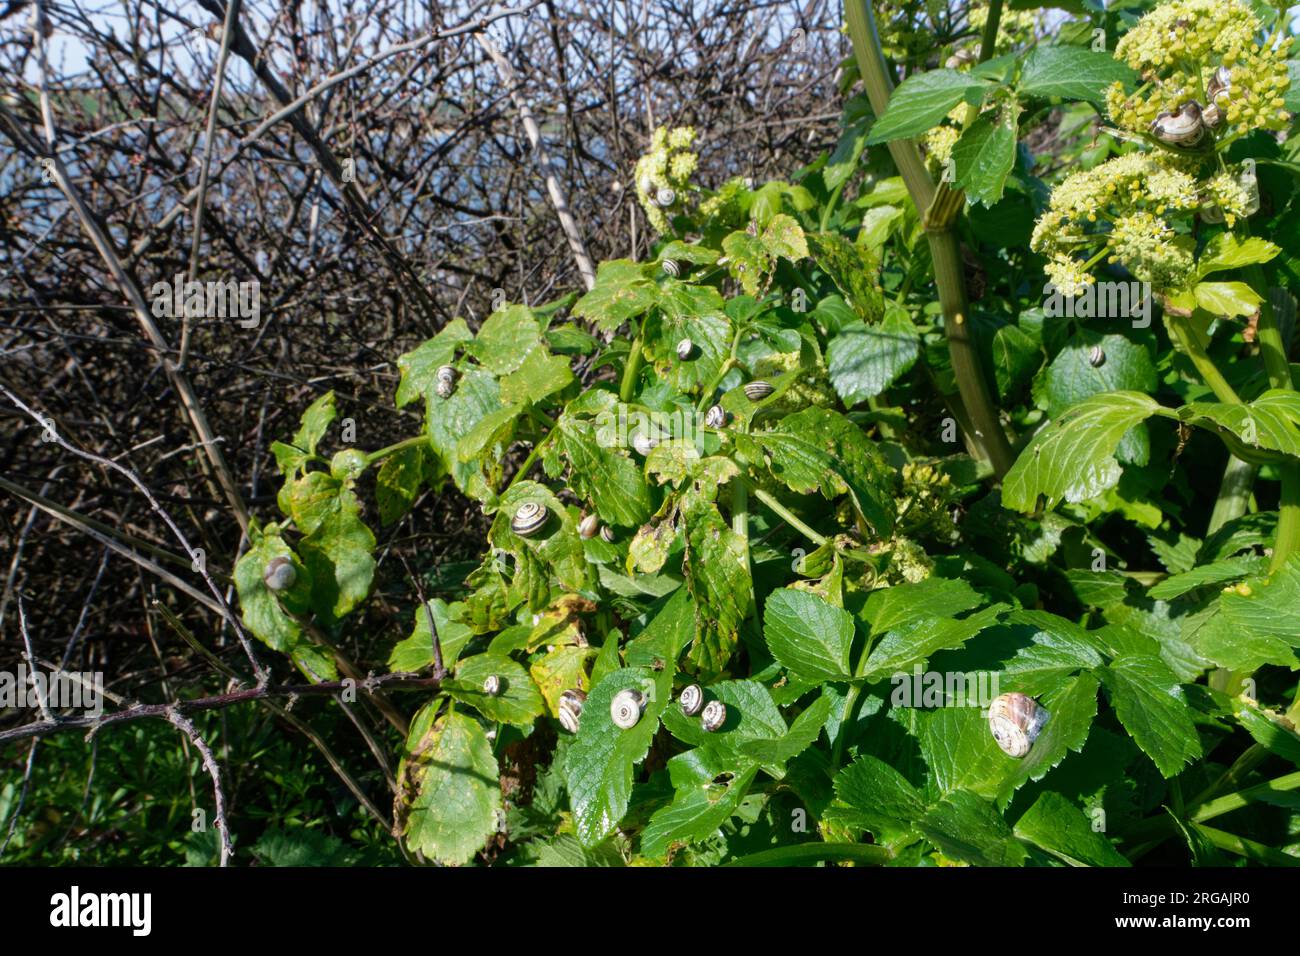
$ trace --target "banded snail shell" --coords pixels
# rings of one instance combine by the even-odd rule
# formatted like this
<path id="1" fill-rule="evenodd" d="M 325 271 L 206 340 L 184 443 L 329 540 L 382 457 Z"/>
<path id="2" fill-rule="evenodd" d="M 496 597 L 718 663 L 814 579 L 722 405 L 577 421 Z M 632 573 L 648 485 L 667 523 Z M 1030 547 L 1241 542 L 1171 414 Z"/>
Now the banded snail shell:
<path id="1" fill-rule="evenodd" d="M 492 697 L 499 696 L 502 691 L 502 684 L 501 679 L 498 675 L 492 674 L 487 677 L 484 681 L 482 689 L 485 694 Z"/>
<path id="2" fill-rule="evenodd" d="M 674 278 L 680 277 L 685 269 L 675 260 L 671 259 L 665 259 L 661 262 L 664 273 Z"/>
<path id="3" fill-rule="evenodd" d="M 1161 112 L 1151 124 L 1151 132 L 1163 142 L 1180 147 L 1193 147 L 1200 143 L 1206 132 L 1202 116 L 1202 107 L 1195 101 L 1187 101 L 1175 113 Z"/>
<path id="4" fill-rule="evenodd" d="M 455 367 L 448 364 L 444 364 L 437 369 L 435 375 L 437 380 L 441 381 L 444 380 L 454 381 L 458 378 L 458 373 Z"/>
<path id="5" fill-rule="evenodd" d="M 759 232 L 758 225 L 756 220 L 751 219 L 746 228 L 746 233 L 751 237 L 757 237 Z"/>
<path id="6" fill-rule="evenodd" d="M 766 381 L 756 380 L 745 385 L 743 390 L 745 395 L 750 401 L 757 402 L 771 395 L 774 391 L 774 387 Z"/>
<path id="7" fill-rule="evenodd" d="M 1106 356 L 1104 351 L 1100 345 L 1095 345 L 1090 348 L 1088 362 L 1094 368 L 1099 368 L 1106 362 Z"/>
<path id="8" fill-rule="evenodd" d="M 1221 124 L 1223 117 L 1218 105 L 1212 102 L 1203 110 L 1202 117 L 1204 123 L 1208 128 L 1215 129 Z"/>
<path id="9" fill-rule="evenodd" d="M 647 456 L 659 443 L 657 440 L 642 432 L 637 431 L 632 437 L 632 445 L 636 452 L 642 456 Z"/>
<path id="10" fill-rule="evenodd" d="M 607 543 L 613 543 L 615 540 L 615 535 L 612 529 L 607 526 L 602 526 L 600 530 L 600 537 Z"/>
<path id="11" fill-rule="evenodd" d="M 655 205 L 662 208 L 672 206 L 676 201 L 677 196 L 674 190 L 668 187 L 664 187 L 657 190 L 654 196 Z"/>
<path id="12" fill-rule="evenodd" d="M 698 353 L 695 345 L 690 338 L 684 338 L 678 342 L 676 349 L 676 353 L 679 359 L 683 361 L 688 361 L 696 357 Z"/>
<path id="13" fill-rule="evenodd" d="M 582 517 L 578 525 L 579 536 L 584 539 L 589 539 L 595 536 L 599 528 L 599 522 L 597 516 L 593 514 L 587 514 Z"/>
<path id="14" fill-rule="evenodd" d="M 701 713 L 701 724 L 704 730 L 711 733 L 720 729 L 725 722 L 727 714 L 725 705 L 720 700 L 712 700 L 703 706 Z"/>
<path id="15" fill-rule="evenodd" d="M 699 684 L 691 684 L 682 690 L 679 696 L 679 705 L 683 714 L 687 716 L 694 716 L 700 712 L 703 706 L 703 691 Z"/>
<path id="16" fill-rule="evenodd" d="M 563 692 L 560 697 L 558 705 L 558 718 L 563 728 L 567 731 L 574 734 L 578 733 L 580 716 L 586 699 L 586 693 L 578 689 L 571 689 Z"/>
<path id="17" fill-rule="evenodd" d="M 728 414 L 720 404 L 715 404 L 708 409 L 704 418 L 704 423 L 706 427 L 718 429 L 726 425 L 728 418 Z"/>
<path id="18" fill-rule="evenodd" d="M 955 70 L 962 66 L 975 62 L 977 57 L 973 50 L 968 48 L 964 48 L 954 52 L 945 62 L 945 68 Z"/>
<path id="19" fill-rule="evenodd" d="M 277 592 L 286 590 L 292 587 L 296 580 L 296 570 L 291 560 L 285 556 L 277 556 L 268 561 L 264 571 L 263 580 L 269 589 Z"/>
<path id="20" fill-rule="evenodd" d="M 1226 105 L 1231 95 L 1231 69 L 1221 65 L 1213 73 L 1206 87 L 1206 95 L 1211 104 L 1217 104 Z"/>
<path id="21" fill-rule="evenodd" d="M 520 505 L 516 511 L 511 523 L 512 530 L 521 537 L 529 537 L 537 533 L 549 521 L 549 510 L 544 506 L 536 502 L 529 501 Z"/>
<path id="22" fill-rule="evenodd" d="M 991 733 L 1001 749 L 1010 756 L 1020 759 L 1027 754 L 1049 718 L 1051 714 L 1033 699 L 1022 693 L 1007 693 L 995 699 L 989 709 L 988 716 Z"/>
<path id="23" fill-rule="evenodd" d="M 638 723 L 644 710 L 646 702 L 645 694 L 633 689 L 626 689 L 615 694 L 611 702 L 610 711 L 611 719 L 616 726 L 625 730 L 630 729 Z"/>
<path id="24" fill-rule="evenodd" d="M 454 394 L 458 377 L 457 369 L 450 365 L 444 365 L 439 367 L 436 373 L 435 393 L 441 398 L 445 399 L 449 398 Z"/>

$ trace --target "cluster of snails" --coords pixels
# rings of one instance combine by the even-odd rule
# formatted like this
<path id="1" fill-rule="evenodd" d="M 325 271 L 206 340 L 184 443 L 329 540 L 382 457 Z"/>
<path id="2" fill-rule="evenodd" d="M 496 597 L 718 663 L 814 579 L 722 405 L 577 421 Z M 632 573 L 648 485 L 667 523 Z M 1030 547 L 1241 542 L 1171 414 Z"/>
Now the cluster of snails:
<path id="1" fill-rule="evenodd" d="M 1033 699 L 1022 693 L 1015 692 L 1001 695 L 993 701 L 987 714 L 991 733 L 1001 749 L 1011 757 L 1022 758 L 1027 754 L 1050 717 L 1050 713 Z"/>
<path id="2" fill-rule="evenodd" d="M 702 728 L 707 732 L 716 732 L 726 721 L 726 707 L 719 699 L 704 703 L 703 690 L 698 684 L 690 684 L 679 693 L 679 705 L 683 714 L 689 717 L 700 715 Z"/>
<path id="3" fill-rule="evenodd" d="M 1175 112 L 1163 111 L 1152 121 L 1151 132 L 1163 142 L 1179 147 L 1190 148 L 1200 145 L 1208 130 L 1215 129 L 1221 125 L 1231 100 L 1231 69 L 1225 66 L 1219 66 L 1212 75 L 1206 87 L 1206 93 L 1209 104 L 1203 107 L 1196 99 L 1181 104 Z"/>
<path id="4" fill-rule="evenodd" d="M 579 536 L 584 539 L 591 539 L 599 532 L 601 538 L 608 543 L 613 543 L 615 536 L 613 530 L 608 526 L 601 526 L 595 514 L 586 514 L 580 520 L 578 526 Z"/>
<path id="5" fill-rule="evenodd" d="M 457 369 L 450 365 L 442 365 L 437 369 L 435 390 L 437 395 L 443 399 L 448 399 L 454 394 L 458 377 Z"/>

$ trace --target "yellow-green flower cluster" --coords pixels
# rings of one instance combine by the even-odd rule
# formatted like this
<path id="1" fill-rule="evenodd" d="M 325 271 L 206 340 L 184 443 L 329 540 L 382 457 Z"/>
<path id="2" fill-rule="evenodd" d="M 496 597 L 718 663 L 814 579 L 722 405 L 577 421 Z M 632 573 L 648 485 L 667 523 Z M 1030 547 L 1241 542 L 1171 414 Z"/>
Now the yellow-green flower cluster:
<path id="1" fill-rule="evenodd" d="M 933 465 L 908 462 L 901 470 L 902 488 L 896 499 L 897 526 L 911 534 L 923 531 L 942 540 L 949 538 L 956 532 L 949 507 L 953 492 L 950 476 L 935 469 Z"/>
<path id="2" fill-rule="evenodd" d="M 1291 42 L 1288 37 L 1271 47 L 1261 46 L 1257 39 L 1262 25 L 1248 5 L 1238 0 L 1173 0 L 1150 12 L 1118 42 L 1115 55 L 1140 74 L 1141 87 L 1130 97 L 1117 82 L 1107 92 L 1107 109 L 1117 126 L 1144 133 L 1161 112 L 1176 112 L 1182 104 L 1194 100 L 1204 107 L 1217 106 L 1222 118 L 1220 132 L 1260 129 L 1280 130 L 1290 121 L 1282 99 L 1290 84 L 1286 64 Z M 1211 79 L 1220 67 L 1228 68 L 1229 87 L 1214 97 L 1209 96 Z"/>
<path id="3" fill-rule="evenodd" d="M 652 226 L 659 232 L 669 232 L 670 224 L 662 202 L 658 201 L 659 194 L 670 190 L 680 200 L 697 165 L 698 157 L 691 149 L 696 135 L 694 127 L 678 127 L 671 129 L 660 127 L 652 133 L 651 150 L 638 160 L 635 169 L 635 182 L 638 198 Z"/>
<path id="4" fill-rule="evenodd" d="M 1104 258 L 1123 264 L 1137 278 L 1161 289 L 1180 288 L 1193 266 L 1191 238 L 1174 230 L 1171 218 L 1192 213 L 1201 205 L 1197 181 L 1188 170 L 1188 162 L 1165 154 L 1131 153 L 1111 160 L 1095 168 L 1070 175 L 1054 189 L 1047 212 L 1037 221 L 1030 247 L 1049 258 L 1046 273 L 1062 294 L 1076 294 L 1092 280 L 1080 255 L 1095 263 Z"/>
<path id="5" fill-rule="evenodd" d="M 1221 172 L 1203 184 L 1202 191 L 1205 207 L 1213 212 L 1212 217 L 1207 217 L 1207 221 L 1217 221 L 1221 218 L 1231 229 L 1239 219 L 1248 216 L 1258 208 L 1258 196 L 1251 194 L 1239 177 L 1227 172 Z"/>
<path id="6" fill-rule="evenodd" d="M 999 22 L 994 54 L 998 55 L 1022 48 L 1034 38 L 1039 20 L 1039 15 L 1033 11 L 1010 10 L 1004 5 Z M 982 36 L 988 18 L 989 6 L 988 2 L 976 2 L 971 4 L 968 16 L 970 26 Z"/>

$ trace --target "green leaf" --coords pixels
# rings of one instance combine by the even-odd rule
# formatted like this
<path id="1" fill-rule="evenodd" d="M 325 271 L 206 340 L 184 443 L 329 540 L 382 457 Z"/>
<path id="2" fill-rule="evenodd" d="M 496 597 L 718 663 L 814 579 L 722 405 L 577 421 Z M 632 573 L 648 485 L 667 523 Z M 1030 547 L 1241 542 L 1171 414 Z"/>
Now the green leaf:
<path id="1" fill-rule="evenodd" d="M 535 719 L 544 713 L 545 705 L 541 695 L 526 669 L 508 656 L 492 653 L 483 653 L 463 659 L 455 666 L 455 680 L 446 682 L 442 689 L 452 697 L 475 708 L 486 718 L 492 721 L 530 727 Z M 485 692 L 484 683 L 490 675 L 500 680 L 500 693 L 494 696 Z"/>
<path id="2" fill-rule="evenodd" d="M 453 362 L 457 348 L 473 339 L 473 335 L 463 319 L 455 318 L 433 338 L 399 357 L 397 363 L 401 376 L 395 399 L 396 407 L 400 409 L 411 402 L 433 394 L 437 383 L 436 373 L 438 368 Z"/>
<path id="3" fill-rule="evenodd" d="M 643 630 L 626 644 L 625 656 L 629 666 L 653 666 L 655 662 L 675 661 L 695 636 L 696 608 L 688 588 L 680 587 L 670 595 L 652 608 L 652 615 Z"/>
<path id="4" fill-rule="evenodd" d="M 456 865 L 467 863 L 497 829 L 497 815 L 502 806 L 497 763 L 482 727 L 471 717 L 451 711 L 434 724 L 440 702 L 436 700 L 425 706 L 412 721 L 407 742 L 407 753 L 399 767 L 398 827 L 408 846 L 443 864 Z"/>
<path id="5" fill-rule="evenodd" d="M 387 526 L 398 520 L 408 512 L 415 500 L 423 483 L 429 451 L 421 444 L 402 449 L 388 456 L 379 470 L 376 480 L 376 497 L 381 523 Z"/>
<path id="6" fill-rule="evenodd" d="M 393 672 L 415 673 L 435 663 L 432 635 L 429 625 L 429 616 L 423 608 L 417 606 L 413 613 L 413 625 L 411 634 L 394 646 L 388 660 L 389 669 Z M 454 665 L 461 651 L 473 637 L 473 631 L 464 623 L 452 620 L 450 607 L 440 598 L 433 598 L 428 603 L 438 636 L 444 666 L 450 667 Z"/>
<path id="7" fill-rule="evenodd" d="M 726 750 L 734 750 L 747 741 L 780 739 L 786 735 L 787 727 L 768 689 L 759 682 L 751 680 L 719 681 L 705 688 L 705 700 L 716 698 L 726 706 L 727 716 L 722 728 L 713 732 L 705 732 L 698 719 L 686 717 L 678 707 L 667 707 L 662 716 L 664 726 L 677 738 L 688 745 L 699 747 L 714 745 Z"/>
<path id="8" fill-rule="evenodd" d="M 300 542 L 299 551 L 312 576 L 312 606 L 325 622 L 332 623 L 349 613 L 368 596 L 376 564 L 372 555 L 376 545 L 374 535 L 359 517 L 360 506 L 352 492 L 341 486 L 327 508 L 317 511 L 318 520 L 311 531 Z"/>
<path id="9" fill-rule="evenodd" d="M 491 314 L 484 322 L 473 342 L 465 350 L 478 359 L 480 364 L 498 376 L 506 375 L 517 370 L 540 341 L 541 326 L 528 306 L 515 304 L 507 306 Z"/>
<path id="10" fill-rule="evenodd" d="M 1014 770 L 1003 782 L 999 791 L 1000 802 L 1007 802 L 1018 788 L 1029 781 L 1042 779 L 1072 751 L 1082 751 L 1098 709 L 1098 680 L 1090 674 L 1079 674 L 1045 697 L 1041 703 L 1049 711 L 1050 717 L 1026 755 L 1018 760 L 1004 754 L 1005 761 L 1015 761 Z"/>
<path id="11" fill-rule="evenodd" d="M 937 651 L 959 647 L 981 631 L 996 624 L 1000 613 L 1008 609 L 1008 605 L 999 604 L 984 609 L 963 619 L 923 618 L 892 629 L 877 641 L 872 649 L 866 665 L 866 676 L 868 680 L 885 678 L 897 672 L 905 671 L 915 663 L 922 663 Z"/>
<path id="12" fill-rule="evenodd" d="M 741 286 L 746 295 L 752 296 L 757 295 L 763 284 L 763 276 L 771 271 L 773 264 L 769 251 L 758 238 L 751 236 L 744 230 L 737 230 L 725 237 L 722 242 L 722 248 L 727 260 L 726 264 L 729 273 Z"/>
<path id="13" fill-rule="evenodd" d="M 293 586 L 283 593 L 285 605 L 299 611 L 305 610 L 309 602 L 311 590 L 311 575 L 281 537 L 277 534 L 253 535 L 252 545 L 236 564 L 233 575 L 239 599 L 242 622 L 255 637 L 276 651 L 288 652 L 302 640 L 301 628 L 281 605 L 276 593 L 267 588 L 263 576 L 268 562 L 277 556 L 290 559 L 297 573 Z"/>
<path id="14" fill-rule="evenodd" d="M 444 399 L 431 392 L 427 402 L 425 427 L 433 450 L 437 453 L 459 489 L 469 493 L 473 479 L 487 471 L 489 475 L 499 475 L 502 467 L 501 461 L 480 461 L 461 462 L 457 454 L 457 448 L 462 438 L 473 430 L 483 418 L 501 408 L 498 382 L 494 376 L 483 370 L 469 370 L 462 375 L 452 396 Z"/>
<path id="15" fill-rule="evenodd" d="M 830 381 L 848 408 L 882 393 L 914 365 L 920 353 L 920 337 L 907 310 L 895 305 L 887 309 L 879 326 L 870 326 L 860 321 L 840 331 L 832 340 L 826 352 Z"/>
<path id="16" fill-rule="evenodd" d="M 1202 587 L 1221 584 L 1261 573 L 1266 566 L 1266 559 L 1260 556 L 1245 555 L 1203 565 L 1180 574 L 1172 575 L 1151 587 L 1147 593 L 1150 598 L 1157 600 L 1170 601 Z"/>
<path id="17" fill-rule="evenodd" d="M 654 503 L 641 467 L 626 455 L 601 444 L 601 432 L 590 424 L 566 414 L 559 419 L 560 448 L 571 465 L 570 484 L 575 494 L 592 502 L 596 513 L 604 523 L 615 526 L 634 527 L 647 520 L 654 511 Z"/>
<path id="18" fill-rule="evenodd" d="M 1227 270 L 1269 261 L 1281 251 L 1280 247 L 1264 239 L 1257 237 L 1240 239 L 1230 232 L 1222 232 L 1212 238 L 1197 261 L 1197 279 L 1213 272 Z"/>
<path id="19" fill-rule="evenodd" d="M 1016 152 L 1018 107 L 1012 106 L 1001 109 L 999 117 L 993 111 L 979 116 L 961 135 L 952 150 L 956 184 L 965 190 L 969 199 L 989 207 L 996 203 L 1002 198 L 1006 182 L 1014 163 Z"/>
<path id="20" fill-rule="evenodd" d="M 918 825 L 918 829 L 943 855 L 978 866 L 1022 866 L 1027 854 L 1022 845 L 1017 842 L 1012 831 L 993 806 L 973 793 L 959 789 L 948 794 L 928 812 Z"/>
<path id="21" fill-rule="evenodd" d="M 919 582 L 905 583 L 871 592 L 860 614 L 876 635 L 926 619 L 953 617 L 978 606 L 984 600 L 965 580 L 931 577 Z"/>
<path id="22" fill-rule="evenodd" d="M 1043 357 L 1039 341 L 1018 325 L 1007 324 L 999 327 L 993 336 L 992 347 L 997 388 L 1004 400 L 1013 396 L 1038 369 Z"/>
<path id="23" fill-rule="evenodd" d="M 1256 742 L 1274 754 L 1300 766 L 1300 737 L 1291 721 L 1283 714 L 1260 707 L 1257 703 L 1239 697 L 1233 700 L 1234 713 L 1238 721 Z"/>
<path id="24" fill-rule="evenodd" d="M 293 445 L 310 455 L 316 454 L 318 444 L 337 415 L 334 392 L 331 390 L 318 398 L 303 413 L 299 429 L 293 438 Z"/>
<path id="25" fill-rule="evenodd" d="M 661 288 L 659 307 L 645 321 L 642 329 L 646 352 L 654 363 L 655 372 L 660 380 L 681 391 L 701 389 L 712 384 L 728 355 L 732 336 L 731 322 L 724 309 L 724 302 L 718 290 L 710 286 L 701 286 L 665 279 Z M 691 361 L 681 361 L 676 353 L 677 344 L 686 337 L 694 343 L 696 354 Z"/>
<path id="26" fill-rule="evenodd" d="M 844 680 L 850 676 L 850 652 L 854 634 L 853 618 L 849 613 L 806 591 L 790 589 L 780 589 L 769 594 L 764 609 L 764 636 L 773 657 L 797 679 L 815 683 L 827 680 Z"/>
<path id="27" fill-rule="evenodd" d="M 831 696 L 823 695 L 796 717 L 787 733 L 779 739 L 743 741 L 738 744 L 737 749 L 741 754 L 757 761 L 766 768 L 781 767 L 815 743 L 830 714 L 833 701 Z"/>
<path id="28" fill-rule="evenodd" d="M 646 757 L 662 711 L 670 700 L 673 669 L 667 666 L 658 674 L 647 668 L 625 668 L 612 672 L 591 690 L 583 707 L 578 733 L 565 758 L 565 770 L 577 837 L 584 846 L 593 847 L 614 832 L 627 810 L 632 788 L 632 767 Z M 611 700 L 624 689 L 635 689 L 647 695 L 646 707 L 638 723 L 630 729 L 624 730 L 614 725 L 610 713 Z"/>
<path id="29" fill-rule="evenodd" d="M 1265 580 L 1250 585 L 1248 594 L 1244 595 L 1236 591 L 1223 594 L 1220 603 L 1225 620 L 1234 632 L 1279 640 L 1293 647 L 1300 647 L 1300 554 L 1292 554 Z"/>
<path id="30" fill-rule="evenodd" d="M 591 320 L 601 332 L 612 332 L 627 321 L 641 315 L 657 303 L 659 294 L 655 283 L 646 276 L 644 267 L 630 260 L 614 260 L 602 263 L 598 266 L 595 286 L 578 300 L 573 309 L 573 317 Z"/>
<path id="31" fill-rule="evenodd" d="M 911 75 L 893 91 L 886 110 L 873 127 L 867 139 L 867 146 L 885 143 L 899 138 L 915 136 L 925 132 L 942 121 L 951 109 L 963 101 L 978 104 L 990 87 L 988 83 L 971 75 L 947 69 L 939 69 Z"/>
<path id="32" fill-rule="evenodd" d="M 1046 371 L 1044 379 L 1048 415 L 1054 419 L 1066 413 L 1071 407 L 1096 394 L 1124 390 L 1150 393 L 1155 391 L 1158 381 L 1156 369 L 1145 347 L 1117 334 L 1100 336 L 1086 332 L 1059 352 Z M 1116 449 L 1116 457 L 1120 462 L 1145 465 L 1149 457 L 1149 443 L 1145 426 L 1136 426 L 1124 434 Z M 1101 366 L 1095 368 L 1089 359 L 1094 346 L 1102 349 L 1105 359 Z"/>
<path id="33" fill-rule="evenodd" d="M 1118 391 L 1098 394 L 1072 407 L 1036 435 L 1005 477 L 1002 494 L 1003 504 L 1011 509 L 1028 513 L 1036 509 L 1039 495 L 1046 495 L 1050 507 L 1063 498 L 1070 502 L 1081 502 L 1097 496 L 1118 483 L 1122 471 L 1114 455 L 1121 439 L 1128 430 L 1156 412 L 1160 405 L 1148 395 L 1132 391 Z"/>
<path id="34" fill-rule="evenodd" d="M 1212 423 L 1231 432 L 1245 444 L 1281 452 L 1294 456 L 1300 456 L 1300 393 L 1289 389 L 1270 389 L 1249 404 L 1229 404 L 1214 402 L 1193 402 L 1177 411 L 1180 418 L 1193 424 Z"/>
<path id="35" fill-rule="evenodd" d="M 1106 90 L 1116 81 L 1131 89 L 1136 81 L 1135 73 L 1126 65 L 1109 54 L 1074 46 L 1054 46 L 1040 46 L 1031 51 L 1025 62 L 1017 88 L 1021 94 L 1043 97 L 1058 97 L 1070 100 L 1082 100 L 1097 104 L 1104 104 Z"/>
<path id="36" fill-rule="evenodd" d="M 641 852 L 645 857 L 664 857 L 673 845 L 695 842 L 708 838 L 737 811 L 757 772 L 755 765 L 737 769 L 734 762 L 710 748 L 698 748 L 676 756 L 668 761 L 669 774 L 675 789 L 673 802 L 654 813 L 641 835 Z"/>
<path id="37" fill-rule="evenodd" d="M 551 355 L 545 346 L 539 346 L 528 353 L 521 366 L 501 381 L 500 386 L 501 401 L 507 405 L 520 404 L 536 404 L 567 387 L 574 380 L 568 360 L 561 356 Z"/>
<path id="38" fill-rule="evenodd" d="M 836 233 L 810 233 L 805 236 L 811 253 L 818 265 L 831 279 L 860 317 L 869 324 L 874 324 L 884 315 L 885 303 L 877 281 L 881 263 L 874 253 Z"/>
<path id="39" fill-rule="evenodd" d="M 1251 315 L 1258 310 L 1262 299 L 1250 286 L 1242 282 L 1199 282 L 1193 290 L 1197 306 L 1214 315 L 1231 317 Z"/>
<path id="40" fill-rule="evenodd" d="M 1015 835 L 1036 845 L 1073 866 L 1103 866 L 1126 867 L 1131 865 L 1128 860 L 1115 850 L 1103 834 L 1094 830 L 1089 820 L 1078 807 L 1060 794 L 1049 791 L 1043 793 L 1015 825 Z"/>
<path id="41" fill-rule="evenodd" d="M 837 821 L 869 830 L 881 843 L 892 843 L 910 831 L 912 822 L 921 818 L 927 810 L 921 794 L 892 766 L 872 756 L 862 755 L 837 775 L 833 783 L 838 802 L 844 805 L 832 814 Z"/>
<path id="42" fill-rule="evenodd" d="M 685 565 L 688 585 L 697 605 L 696 636 L 689 658 L 706 676 L 720 673 L 727 665 L 738 640 L 739 627 L 748 612 L 752 598 L 752 584 L 746 539 L 732 529 L 712 503 L 692 494 L 685 505 L 687 555 Z"/>
<path id="43" fill-rule="evenodd" d="M 481 461 L 486 458 L 495 459 L 503 457 L 513 440 L 516 422 L 523 410 L 520 405 L 507 405 L 490 412 L 480 419 L 461 439 L 456 448 L 456 460 L 461 463 L 472 463 Z"/>
<path id="44" fill-rule="evenodd" d="M 782 257 L 792 261 L 797 261 L 810 255 L 803 229 L 794 218 L 786 214 L 778 214 L 771 219 L 759 237 L 768 254 L 774 258 Z"/>
<path id="45" fill-rule="evenodd" d="M 872 121 L 869 104 L 865 96 L 860 94 L 846 101 L 844 111 L 845 126 L 835 147 L 821 171 L 823 182 L 828 192 L 835 190 L 847 182 L 857 168 L 866 145 L 866 137 Z"/>
<path id="46" fill-rule="evenodd" d="M 1175 675 L 1160 658 L 1152 655 L 1131 653 L 1119 656 L 1097 673 L 1107 690 L 1118 718 L 1142 750 L 1151 758 L 1165 778 L 1175 776 L 1186 763 L 1201 756 L 1201 748 L 1189 707 Z"/>
<path id="47" fill-rule="evenodd" d="M 752 436 L 768 451 L 771 474 L 796 492 L 802 494 L 817 492 L 830 499 L 849 492 L 859 513 L 879 534 L 886 535 L 892 530 L 894 510 L 890 469 L 879 451 L 856 425 L 833 410 L 814 406 L 782 419 L 774 430 Z"/>

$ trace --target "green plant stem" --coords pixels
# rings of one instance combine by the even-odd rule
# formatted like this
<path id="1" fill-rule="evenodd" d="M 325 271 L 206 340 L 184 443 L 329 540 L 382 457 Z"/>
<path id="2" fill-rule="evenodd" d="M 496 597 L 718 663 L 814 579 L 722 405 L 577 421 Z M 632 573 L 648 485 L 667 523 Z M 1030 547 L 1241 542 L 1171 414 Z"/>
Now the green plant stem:
<path id="1" fill-rule="evenodd" d="M 1300 859 L 1276 849 L 1240 836 L 1204 826 L 1199 826 L 1198 830 L 1209 842 L 1217 848 L 1266 865 L 1288 867 L 1300 866 Z"/>
<path id="2" fill-rule="evenodd" d="M 847 176 L 831 192 L 823 209 L 819 224 L 820 231 L 825 232 L 829 230 L 829 226 L 830 220 L 841 196 L 844 187 L 848 180 Z"/>
<path id="3" fill-rule="evenodd" d="M 997 36 L 1000 25 L 1003 4 L 1001 0 L 990 0 L 987 19 L 983 31 L 979 56 L 979 62 L 984 62 L 991 58 L 995 50 Z"/>
<path id="4" fill-rule="evenodd" d="M 367 466 L 408 448 L 420 445 L 427 445 L 429 440 L 427 435 L 419 435 L 398 442 L 394 444 L 366 454 Z"/>
<path id="5" fill-rule="evenodd" d="M 1189 317 L 1176 315 L 1167 311 L 1166 316 L 1170 327 L 1204 382 L 1221 402 L 1228 404 L 1243 404 L 1241 399 L 1224 377 L 1208 354 L 1207 345 L 1201 334 L 1191 323 Z"/>
<path id="6" fill-rule="evenodd" d="M 958 241 L 953 228 L 960 196 L 945 187 L 937 193 L 914 139 L 899 139 L 888 142 L 888 148 L 918 211 L 923 215 L 934 268 L 952 365 L 961 397 L 974 428 L 974 437 L 1000 479 L 1016 459 L 1001 424 L 981 367 L 968 320 L 965 282 Z M 877 116 L 885 114 L 893 87 L 881 48 L 869 0 L 847 0 L 845 7 L 847 24 L 856 58 L 871 105 Z"/>
<path id="7" fill-rule="evenodd" d="M 558 430 L 551 430 L 536 443 L 526 459 L 512 478 L 507 490 L 512 487 L 526 475 L 550 441 L 558 434 Z"/>
<path id="8" fill-rule="evenodd" d="M 1235 456 L 1229 456 L 1213 511 L 1208 524 L 1207 535 L 1213 534 L 1230 521 L 1243 516 L 1246 512 L 1256 473 L 1256 467 Z"/>
<path id="9" fill-rule="evenodd" d="M 766 867 L 785 866 L 824 861 L 850 861 L 872 865 L 885 865 L 894 859 L 894 854 L 884 847 L 865 844 L 842 844 L 809 842 L 765 850 L 739 858 L 724 865 L 730 867 Z"/>
<path id="10" fill-rule="evenodd" d="M 620 401 L 625 404 L 631 401 L 637 378 L 643 362 L 642 347 L 642 339 L 639 330 L 631 344 L 629 354 L 620 385 Z"/>
<path id="11" fill-rule="evenodd" d="M 756 486 L 751 489 L 756 498 L 774 512 L 784 521 L 819 546 L 827 543 L 829 539 L 812 529 L 784 506 L 781 502 L 768 492 Z M 742 483 L 739 478 L 735 483 Z"/>

